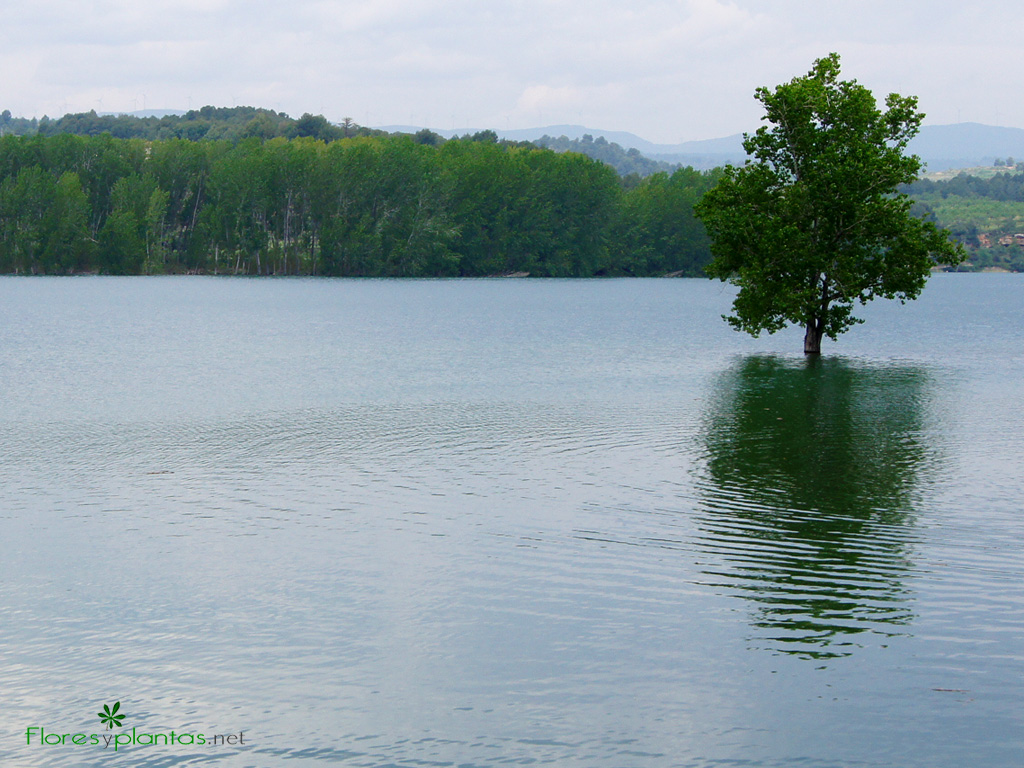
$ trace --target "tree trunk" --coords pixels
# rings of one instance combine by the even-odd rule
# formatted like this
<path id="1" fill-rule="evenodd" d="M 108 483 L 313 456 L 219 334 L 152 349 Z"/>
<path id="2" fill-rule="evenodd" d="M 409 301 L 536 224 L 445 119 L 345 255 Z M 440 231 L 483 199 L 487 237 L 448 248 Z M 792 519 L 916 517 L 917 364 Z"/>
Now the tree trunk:
<path id="1" fill-rule="evenodd" d="M 821 319 L 811 317 L 807 322 L 804 344 L 804 353 L 818 355 L 821 351 L 821 341 L 824 329 L 824 321 Z"/>

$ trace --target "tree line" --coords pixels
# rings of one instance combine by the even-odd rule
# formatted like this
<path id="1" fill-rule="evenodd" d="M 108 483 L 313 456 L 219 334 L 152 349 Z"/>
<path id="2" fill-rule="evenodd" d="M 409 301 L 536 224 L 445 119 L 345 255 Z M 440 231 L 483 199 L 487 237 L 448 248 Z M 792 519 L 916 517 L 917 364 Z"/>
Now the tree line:
<path id="1" fill-rule="evenodd" d="M 919 200 L 924 201 L 946 199 L 950 197 L 983 198 L 1001 201 L 1024 202 L 1024 172 L 1000 172 L 988 178 L 961 173 L 950 179 L 941 180 L 919 179 L 903 188 L 906 193 Z"/>
<path id="2" fill-rule="evenodd" d="M 65 133 L 82 136 L 96 136 L 107 133 L 116 138 L 130 139 L 165 140 L 176 138 L 192 140 L 224 140 L 236 142 L 248 138 L 262 139 L 312 137 L 327 141 L 357 136 L 381 135 L 385 132 L 358 125 L 348 117 L 339 125 L 332 125 L 324 116 L 306 113 L 296 120 L 283 112 L 245 106 L 226 108 L 204 106 L 181 115 L 175 114 L 142 117 L 126 114 L 70 113 L 55 119 L 47 117 L 29 119 L 13 117 L 9 110 L 0 111 L 0 134 L 53 136 Z"/>
<path id="3" fill-rule="evenodd" d="M 327 141 L 314 135 L 267 138 L 255 135 L 239 140 L 119 139 L 106 132 L 91 136 L 38 133 L 32 136 L 0 135 L 0 272 L 26 274 L 140 274 L 191 273 L 265 275 L 409 276 L 480 276 L 516 273 L 545 276 L 701 274 L 710 257 L 708 238 L 693 213 L 693 206 L 720 175 L 686 168 L 624 184 L 611 167 L 582 155 L 496 142 L 490 133 L 439 143 L 398 135 L 336 137 Z"/>

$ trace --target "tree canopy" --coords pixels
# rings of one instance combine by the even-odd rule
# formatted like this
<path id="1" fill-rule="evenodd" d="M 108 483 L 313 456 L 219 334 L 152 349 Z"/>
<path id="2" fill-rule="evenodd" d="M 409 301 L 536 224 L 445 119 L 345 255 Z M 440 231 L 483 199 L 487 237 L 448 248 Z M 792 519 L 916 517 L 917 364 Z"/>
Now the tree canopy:
<path id="1" fill-rule="evenodd" d="M 855 304 L 881 297 L 904 301 L 918 297 L 933 266 L 940 263 L 953 264 L 963 259 L 962 250 L 935 224 L 911 214 L 912 200 L 898 188 L 915 180 L 922 164 L 917 156 L 904 154 L 909 141 L 918 132 L 923 116 L 915 98 L 889 94 L 882 112 L 870 91 L 855 81 L 839 81 L 840 57 L 834 53 L 816 61 L 808 74 L 771 89 L 762 86 L 754 94 L 765 110 L 765 125 L 743 139 L 748 161 L 741 167 L 727 167 L 720 182 L 699 201 L 695 212 L 710 234 L 713 258 L 707 273 L 740 286 L 728 321 L 738 329 L 757 335 L 762 331 L 773 333 L 792 323 L 805 326 L 805 353 L 819 354 L 822 335 L 833 339 L 860 320 L 852 315 Z"/>

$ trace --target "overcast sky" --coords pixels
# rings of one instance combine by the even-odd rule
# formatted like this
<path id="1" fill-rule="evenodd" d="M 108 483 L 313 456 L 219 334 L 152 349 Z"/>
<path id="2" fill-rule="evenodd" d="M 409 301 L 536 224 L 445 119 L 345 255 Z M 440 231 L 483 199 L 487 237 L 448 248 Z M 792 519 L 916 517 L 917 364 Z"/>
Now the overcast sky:
<path id="1" fill-rule="evenodd" d="M 2 0 L 0 106 L 19 116 L 58 116 L 66 112 L 196 108 L 206 104 L 263 106 L 298 116 L 307 111 L 369 125 L 412 124 L 437 128 L 522 128 L 571 123 L 607 130 L 626 130 L 660 143 L 719 137 L 756 129 L 761 113 L 751 94 L 758 85 L 774 85 L 807 72 L 814 60 L 834 50 L 842 55 L 844 79 L 856 79 L 880 96 L 893 91 L 918 97 L 931 125 L 967 121 L 1024 128 L 1024 4 L 1017 0 L 969 3 L 941 0 L 403 0 Z"/>

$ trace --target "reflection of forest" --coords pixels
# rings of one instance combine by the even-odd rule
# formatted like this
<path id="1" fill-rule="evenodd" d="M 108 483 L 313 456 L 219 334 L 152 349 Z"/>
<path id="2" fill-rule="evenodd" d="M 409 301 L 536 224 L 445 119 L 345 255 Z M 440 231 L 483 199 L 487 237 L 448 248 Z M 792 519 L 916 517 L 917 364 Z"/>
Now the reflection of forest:
<path id="1" fill-rule="evenodd" d="M 702 485 L 701 546 L 718 564 L 707 569 L 714 583 L 758 603 L 757 636 L 771 648 L 815 658 L 847 655 L 856 643 L 851 636 L 866 632 L 893 634 L 912 617 L 903 580 L 908 571 L 907 550 L 913 536 L 911 525 L 915 487 L 931 453 L 921 441 L 922 408 L 928 379 L 922 370 L 896 366 L 874 367 L 833 359 L 785 360 L 769 357 L 748 357 L 722 377 L 718 402 L 709 412 L 705 430 L 706 476 Z"/>

